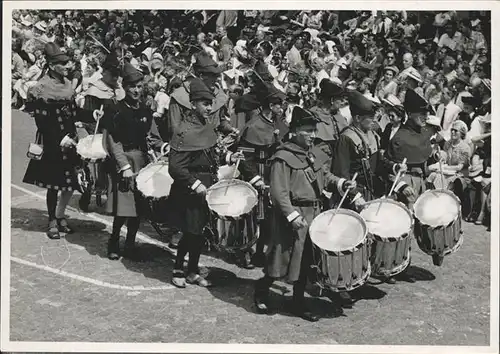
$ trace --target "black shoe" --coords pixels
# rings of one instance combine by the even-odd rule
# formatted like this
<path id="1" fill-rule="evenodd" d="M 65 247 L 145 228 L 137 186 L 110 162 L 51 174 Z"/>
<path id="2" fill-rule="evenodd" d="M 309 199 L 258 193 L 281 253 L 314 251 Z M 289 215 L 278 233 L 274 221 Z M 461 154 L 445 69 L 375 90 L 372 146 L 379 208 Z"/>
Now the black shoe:
<path id="1" fill-rule="evenodd" d="M 113 260 L 117 260 L 120 258 L 119 251 L 119 237 L 118 239 L 114 239 L 110 238 L 109 242 L 108 240 L 108 244 L 107 253 L 108 259 Z"/>
<path id="2" fill-rule="evenodd" d="M 57 219 L 57 223 L 58 231 L 67 234 L 71 234 L 75 231 L 71 228 L 70 228 L 65 218 L 60 218 L 62 219 Z"/>
<path id="3" fill-rule="evenodd" d="M 388 278 L 384 281 L 388 284 L 396 284 L 397 281 L 396 280 L 394 277 L 390 277 Z"/>
<path id="4" fill-rule="evenodd" d="M 304 302 L 304 300 L 293 300 L 291 304 L 291 310 L 290 312 L 294 315 L 303 319 L 310 322 L 315 322 L 319 321 L 319 316 L 316 315 L 311 312 L 307 307 Z"/>
<path id="5" fill-rule="evenodd" d="M 433 255 L 432 258 L 433 260 L 433 264 L 437 266 L 441 266 L 442 265 L 444 260 L 444 256 L 438 255 Z"/>
<path id="6" fill-rule="evenodd" d="M 245 252 L 245 253 L 243 256 L 242 263 L 242 267 L 246 269 L 250 269 L 250 270 L 255 268 L 255 266 L 256 265 L 252 264 L 251 256 L 249 252 Z"/>
<path id="7" fill-rule="evenodd" d="M 270 309 L 268 303 L 268 294 L 265 294 L 262 290 L 258 289 L 256 289 L 254 295 L 254 303 L 258 314 L 268 314 L 270 313 Z"/>

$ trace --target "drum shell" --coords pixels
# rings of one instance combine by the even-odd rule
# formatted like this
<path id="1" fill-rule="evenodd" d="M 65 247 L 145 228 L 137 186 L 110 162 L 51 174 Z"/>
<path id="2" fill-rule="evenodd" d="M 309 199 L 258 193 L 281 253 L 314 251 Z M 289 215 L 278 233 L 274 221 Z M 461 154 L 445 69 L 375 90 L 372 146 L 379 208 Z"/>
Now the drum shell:
<path id="1" fill-rule="evenodd" d="M 429 255 L 439 255 L 443 256 L 457 251 L 463 243 L 462 216 L 459 199 L 451 192 L 446 190 L 441 190 L 440 193 L 445 193 L 454 197 L 455 201 L 458 205 L 458 212 L 454 219 L 447 225 L 443 225 L 434 227 L 426 224 L 423 222 L 415 215 L 415 223 L 414 232 L 419 248 L 425 253 Z M 435 192 L 437 191 L 426 191 L 420 198 L 426 193 Z"/>
<path id="2" fill-rule="evenodd" d="M 321 287 L 329 289 L 336 292 L 349 291 L 353 290 L 364 284 L 371 274 L 371 266 L 369 260 L 369 240 L 365 238 L 365 243 L 351 253 L 344 254 L 334 253 L 324 250 L 313 244 L 313 254 L 318 266 L 318 271 L 317 282 Z"/>
<path id="3" fill-rule="evenodd" d="M 372 269 L 372 274 L 389 277 L 400 273 L 408 266 L 410 259 L 411 241 L 412 239 L 410 234 L 406 234 L 395 241 L 387 242 L 378 241 L 374 239 L 372 233 L 368 236 L 373 239 L 371 247 L 370 257 L 370 261 Z"/>
<path id="4" fill-rule="evenodd" d="M 250 249 L 257 241 L 259 236 L 260 230 L 258 223 L 257 223 L 255 211 L 253 211 L 238 220 L 230 221 L 219 219 L 217 221 L 217 240 L 215 240 L 213 245 L 218 251 L 230 253 L 236 253 L 239 251 L 244 251 Z"/>
<path id="5" fill-rule="evenodd" d="M 350 291 L 355 289 L 364 284 L 371 274 L 371 267 L 369 259 L 370 254 L 370 241 L 367 236 L 367 228 L 364 220 L 356 213 L 350 210 L 340 209 L 337 212 L 353 216 L 363 224 L 364 235 L 361 241 L 356 245 L 349 249 L 337 252 L 325 250 L 313 243 L 313 261 L 314 265 L 317 269 L 317 282 L 320 287 L 327 288 L 335 292 Z M 318 217 L 322 214 L 335 211 L 331 210 L 316 216 Z M 313 228 L 314 227 L 310 227 L 310 232 Z"/>
<path id="6" fill-rule="evenodd" d="M 403 204 L 391 199 L 378 199 L 367 202 L 364 208 L 371 204 L 388 203 L 397 205 L 407 213 L 410 225 L 406 232 L 396 237 L 381 237 L 384 235 L 379 235 L 369 232 L 369 236 L 371 243 L 370 261 L 372 269 L 372 274 L 389 277 L 401 273 L 408 265 L 410 261 L 410 252 L 411 248 L 412 232 L 414 225 L 412 212 Z"/>

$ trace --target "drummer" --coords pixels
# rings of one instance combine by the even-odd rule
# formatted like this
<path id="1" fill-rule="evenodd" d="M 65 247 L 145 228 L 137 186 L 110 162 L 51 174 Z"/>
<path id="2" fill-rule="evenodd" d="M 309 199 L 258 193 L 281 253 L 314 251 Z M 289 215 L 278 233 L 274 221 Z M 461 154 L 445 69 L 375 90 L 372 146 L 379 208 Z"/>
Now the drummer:
<path id="1" fill-rule="evenodd" d="M 106 145 L 114 167 L 110 172 L 110 179 L 106 211 L 114 215 L 112 233 L 108 243 L 108 259 L 113 260 L 118 260 L 120 256 L 119 241 L 121 227 L 127 222 L 127 234 L 123 256 L 137 260 L 142 258 L 135 246 L 135 238 L 139 227 L 141 211 L 141 201 L 139 195 L 135 190 L 134 177 L 147 163 L 147 152 L 151 146 L 156 150 L 161 151 L 166 146 L 160 138 L 157 127 L 152 118 L 150 110 L 141 102 L 143 86 L 143 74 L 128 63 L 125 63 L 122 74 L 125 98 L 117 103 L 116 114 L 103 116 L 103 133 L 106 137 Z"/>
<path id="2" fill-rule="evenodd" d="M 425 191 L 426 185 L 425 181 L 426 177 L 427 162 L 432 154 L 432 148 L 431 139 L 434 134 L 434 130 L 426 123 L 429 112 L 433 112 L 432 108 L 423 96 L 421 96 L 413 90 L 409 89 L 405 96 L 404 107 L 408 115 L 408 121 L 399 129 L 390 142 L 384 156 L 386 165 L 389 169 L 392 176 L 396 175 L 399 169 L 406 171 L 402 178 L 397 183 L 394 190 L 397 194 L 398 199 L 404 203 L 410 210 L 418 197 Z M 406 165 L 402 164 L 404 158 L 408 159 Z M 414 282 L 413 277 L 409 277 L 407 281 Z"/>
<path id="3" fill-rule="evenodd" d="M 358 91 L 350 91 L 348 94 L 348 100 L 353 119 L 353 123 L 343 131 L 338 142 L 335 152 L 333 164 L 333 172 L 337 175 L 346 179 L 351 179 L 356 172 L 359 177 L 357 178 L 358 192 L 361 195 L 368 201 L 379 198 L 384 194 L 385 185 L 382 179 L 383 164 L 382 157 L 380 150 L 380 138 L 377 133 L 373 130 L 376 104 Z M 349 297 L 349 292 L 339 294 L 347 305 L 352 301 Z M 385 282 L 395 283 L 394 278 L 388 278 Z"/>
<path id="4" fill-rule="evenodd" d="M 357 180 L 359 193 L 368 201 L 381 197 L 384 192 L 384 185 L 380 177 L 381 164 L 380 145 L 380 138 L 377 133 L 373 130 L 375 111 L 376 107 L 375 103 L 358 91 L 349 91 L 348 96 L 349 105 L 353 119 L 353 123 L 344 130 L 340 137 L 335 151 L 333 165 L 333 172 L 340 177 L 347 179 L 351 179 L 355 173 L 359 173 Z"/>
<path id="5" fill-rule="evenodd" d="M 105 111 L 107 115 L 113 115 L 116 110 L 116 104 L 125 97 L 125 93 L 118 81 L 120 74 L 120 63 L 115 53 L 111 53 L 106 58 L 102 66 L 103 70 L 101 78 L 88 87 L 89 88 L 76 97 L 77 104 L 81 109 L 78 114 L 77 131 L 79 139 L 83 138 L 94 132 L 97 120 L 103 116 Z M 87 211 L 91 197 L 91 191 L 86 189 L 80 198 L 79 204 L 82 211 Z M 98 183 L 102 185 L 105 181 L 99 180 Z M 96 113 L 96 109 L 99 112 L 102 105 L 102 112 Z M 102 132 L 102 128 L 98 128 L 98 133 Z M 104 173 L 99 173 L 100 176 L 105 177 Z M 101 172 L 103 171 L 100 165 Z"/>
<path id="6" fill-rule="evenodd" d="M 174 180 L 170 196 L 174 205 L 178 206 L 179 220 L 179 225 L 183 235 L 179 242 L 172 280 L 173 285 L 180 288 L 185 288 L 187 283 L 207 287 L 212 283 L 200 275 L 198 266 L 199 260 L 205 241 L 204 231 L 209 222 L 209 212 L 205 198 L 207 189 L 216 181 L 218 165 L 227 163 L 232 164 L 244 156 L 240 153 L 229 153 L 225 156 L 220 156 L 217 151 L 217 135 L 213 125 L 209 121 L 212 111 L 212 103 L 215 97 L 212 91 L 206 86 L 202 80 L 196 78 L 191 81 L 189 97 L 192 109 L 179 124 L 178 131 L 183 133 L 173 135 L 169 157 L 169 173 Z M 189 258 L 186 278 L 183 268 L 184 258 L 189 252 Z"/>
<path id="7" fill-rule="evenodd" d="M 283 105 L 285 98 L 284 94 L 271 84 L 262 82 L 261 89 L 259 93 L 260 108 L 252 113 L 251 117 L 242 130 L 237 148 L 246 148 L 254 151 L 249 152 L 245 152 L 245 160 L 238 166 L 243 178 L 253 184 L 256 188 L 263 189 L 265 185 L 269 185 L 269 175 L 270 171 L 267 161 L 272 156 L 277 145 L 279 145 L 281 138 L 286 132 L 279 124 L 279 120 L 283 118 Z M 267 197 L 261 193 L 264 215 L 260 215 L 258 221 L 260 229 L 260 233 L 256 248 L 256 252 L 254 256 L 255 263 L 261 266 L 265 259 L 264 248 L 266 242 L 268 238 L 269 230 L 268 220 L 269 202 Z M 244 260 L 244 266 L 249 269 L 254 267 L 249 256 L 251 252 L 246 252 Z"/>
<path id="8" fill-rule="evenodd" d="M 306 308 L 304 295 L 308 270 L 312 260 L 312 244 L 308 231 L 308 226 L 321 211 L 321 192 L 324 188 L 331 191 L 338 190 L 345 193 L 349 187 L 356 187 L 356 183 L 335 176 L 323 166 L 329 156 L 317 148 L 312 148 L 316 132 L 316 125 L 320 120 L 315 114 L 298 106 L 294 108 L 290 128 L 291 136 L 289 140 L 278 147 L 277 151 L 271 159 L 270 190 L 272 202 L 270 244 L 267 254 L 267 263 L 264 269 L 265 276 L 256 282 L 254 300 L 258 313 L 269 313 L 269 289 L 275 279 L 284 278 L 294 283 L 292 313 L 306 320 L 313 322 L 319 320 L 317 316 Z"/>

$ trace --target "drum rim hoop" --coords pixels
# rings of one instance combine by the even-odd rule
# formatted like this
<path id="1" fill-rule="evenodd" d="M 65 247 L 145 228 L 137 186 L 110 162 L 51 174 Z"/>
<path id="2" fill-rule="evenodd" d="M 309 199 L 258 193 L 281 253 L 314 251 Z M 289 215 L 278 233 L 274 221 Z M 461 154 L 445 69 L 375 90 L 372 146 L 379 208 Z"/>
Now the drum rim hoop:
<path id="1" fill-rule="evenodd" d="M 407 232 L 404 233 L 397 237 L 396 236 L 396 240 L 391 240 L 395 237 L 387 238 L 381 237 L 380 235 L 373 233 L 368 230 L 368 234 L 373 236 L 376 241 L 385 242 L 395 242 L 404 239 L 410 235 L 411 235 L 415 223 L 414 216 L 413 212 L 401 202 L 388 198 L 382 199 L 384 198 L 379 198 L 366 202 L 363 207 L 359 214 L 362 217 L 361 213 L 371 204 L 381 203 L 380 202 L 384 203 L 386 202 L 394 204 L 400 207 L 405 211 L 406 211 L 409 217 L 410 221 L 410 226 Z"/>
<path id="2" fill-rule="evenodd" d="M 431 230 L 435 230 L 439 229 L 446 228 L 454 224 L 457 220 L 461 219 L 461 203 L 458 197 L 452 192 L 448 190 L 444 189 L 436 189 L 434 190 L 427 190 L 418 197 L 413 206 L 413 213 L 414 217 L 418 222 L 420 226 L 424 226 Z M 415 211 L 416 206 L 419 201 L 423 200 L 423 196 L 430 193 L 442 193 L 446 194 L 454 199 L 457 204 L 458 208 L 458 212 L 456 216 L 449 223 L 445 225 L 432 226 L 420 220 L 417 215 Z"/>
<path id="3" fill-rule="evenodd" d="M 237 220 L 251 213 L 252 211 L 258 203 L 258 193 L 256 189 L 249 183 L 240 179 L 234 178 L 229 179 L 223 179 L 218 181 L 208 188 L 206 193 L 205 200 L 208 206 L 209 210 L 215 214 L 218 218 L 231 221 L 233 220 Z M 232 185 L 241 185 L 246 187 L 253 193 L 255 198 L 255 202 L 248 212 L 242 214 L 238 216 L 227 215 L 223 215 L 217 212 L 211 208 L 209 200 L 210 193 L 215 190 L 214 186 L 220 188 L 220 185 L 223 185 L 228 183 L 228 187 Z"/>
<path id="4" fill-rule="evenodd" d="M 315 244 L 311 236 L 312 234 L 311 230 L 314 224 L 315 220 L 324 214 L 326 215 L 336 211 L 335 209 L 331 209 L 323 212 L 319 214 L 314 218 L 309 227 L 308 232 L 310 238 L 314 246 L 323 252 L 328 254 L 337 256 L 342 255 L 346 255 L 351 254 L 357 251 L 367 244 L 368 236 L 368 228 L 364 219 L 357 213 L 351 210 L 347 209 L 340 208 L 337 212 L 352 216 L 361 221 L 361 225 L 363 226 L 363 236 L 360 242 L 350 248 L 343 250 L 336 251 L 332 250 L 327 250 L 322 248 Z"/>

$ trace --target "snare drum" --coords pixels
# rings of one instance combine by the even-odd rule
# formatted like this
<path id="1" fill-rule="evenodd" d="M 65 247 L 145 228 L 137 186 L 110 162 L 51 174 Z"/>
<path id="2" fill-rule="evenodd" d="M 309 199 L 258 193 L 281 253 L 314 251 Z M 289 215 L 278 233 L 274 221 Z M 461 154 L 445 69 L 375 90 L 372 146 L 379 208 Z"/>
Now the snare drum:
<path id="1" fill-rule="evenodd" d="M 371 247 L 370 260 L 373 274 L 385 277 L 391 277 L 402 272 L 408 266 L 410 261 L 411 235 L 413 228 L 413 218 L 409 209 L 401 203 L 390 199 L 378 199 L 366 203 L 360 213 L 367 225 L 370 237 L 373 242 Z"/>
<path id="2" fill-rule="evenodd" d="M 217 217 L 218 238 L 214 242 L 214 247 L 220 251 L 225 251 L 231 253 L 241 250 L 246 250 L 252 246 L 258 240 L 258 229 L 256 226 L 255 213 L 252 212 L 258 201 L 258 193 L 249 183 L 236 179 L 223 179 L 212 186 L 208 189 L 206 198 L 209 208 Z"/>
<path id="3" fill-rule="evenodd" d="M 86 166 L 85 165 L 78 177 L 78 181 L 81 188 L 81 193 L 91 193 L 94 191 L 100 193 L 106 192 L 106 179 L 103 164 L 108 155 L 103 145 L 103 134 L 97 134 L 95 135 L 89 135 L 79 140 L 76 147 L 77 153 L 84 162 Z"/>
<path id="4" fill-rule="evenodd" d="M 309 231 L 313 246 L 313 261 L 318 273 L 318 285 L 337 292 L 354 290 L 364 284 L 370 275 L 371 267 L 369 260 L 369 241 L 367 237 L 367 225 L 360 215 L 352 211 L 344 209 L 326 211 L 318 215 L 310 225 Z"/>
<path id="5" fill-rule="evenodd" d="M 168 161 L 160 161 L 152 162 L 139 171 L 136 180 L 137 189 L 141 194 L 145 200 L 146 216 L 150 221 L 163 223 L 167 221 L 169 202 L 168 198 L 173 182 L 173 178 L 168 174 Z"/>
<path id="6" fill-rule="evenodd" d="M 421 250 L 429 255 L 435 255 L 444 256 L 452 253 L 458 250 L 463 242 L 463 232 L 461 226 L 462 215 L 461 214 L 461 203 L 457 196 L 450 191 L 446 190 L 427 190 L 418 198 L 413 207 L 416 221 L 414 231 L 417 242 Z"/>

